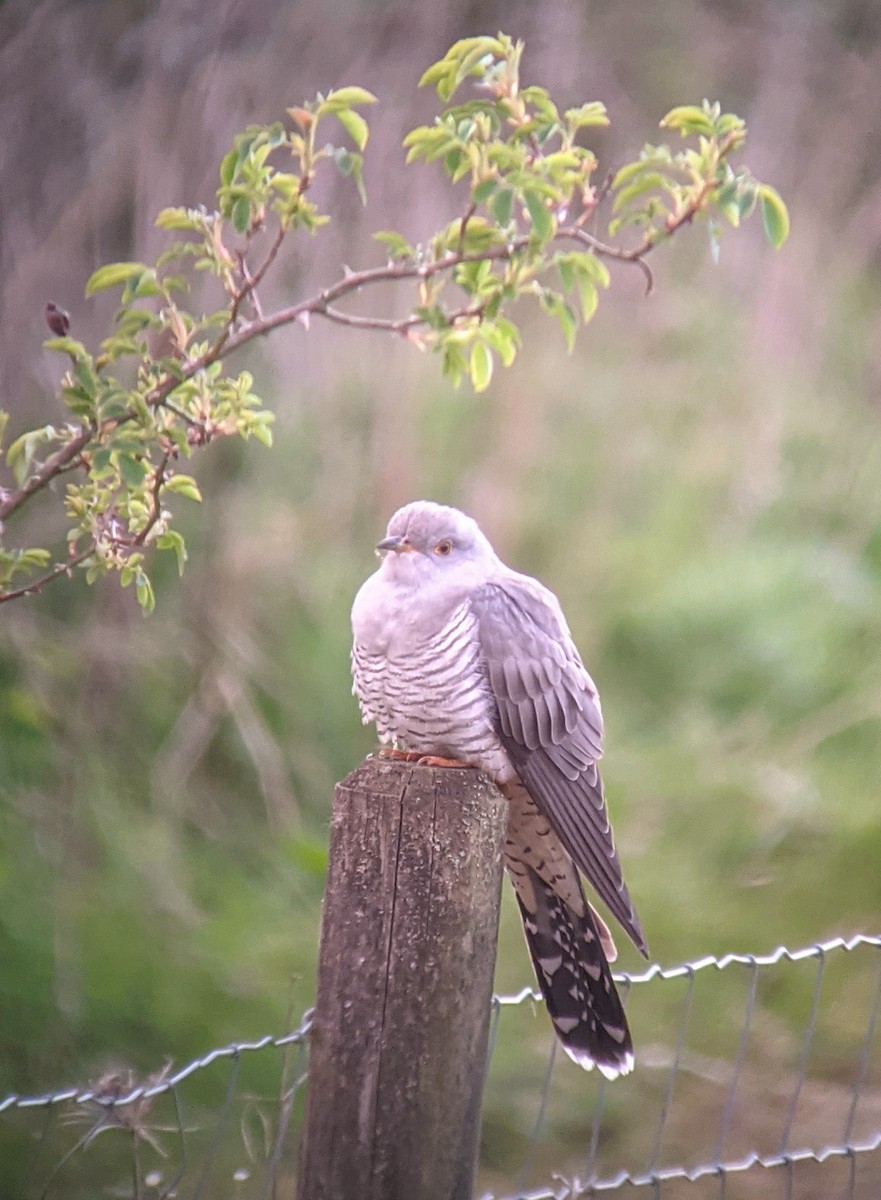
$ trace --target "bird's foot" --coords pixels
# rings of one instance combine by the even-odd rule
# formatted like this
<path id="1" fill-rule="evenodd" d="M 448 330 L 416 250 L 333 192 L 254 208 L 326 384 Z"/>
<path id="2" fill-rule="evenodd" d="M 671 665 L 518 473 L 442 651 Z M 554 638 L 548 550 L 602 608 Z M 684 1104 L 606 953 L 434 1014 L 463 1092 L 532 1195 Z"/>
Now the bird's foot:
<path id="1" fill-rule="evenodd" d="M 392 747 L 381 747 L 378 752 L 378 757 L 399 761 L 413 763 L 417 765 L 445 768 L 471 769 L 472 764 L 448 757 L 424 754 L 420 752 L 400 750 Z"/>
<path id="2" fill-rule="evenodd" d="M 431 755 L 424 755 L 417 758 L 417 765 L 428 766 L 442 768 L 471 769 L 473 764 L 447 757 Z"/>
<path id="3" fill-rule="evenodd" d="M 390 747 L 381 747 L 378 752 L 378 757 L 419 764 L 423 760 L 423 755 L 418 752 L 409 752 Z"/>

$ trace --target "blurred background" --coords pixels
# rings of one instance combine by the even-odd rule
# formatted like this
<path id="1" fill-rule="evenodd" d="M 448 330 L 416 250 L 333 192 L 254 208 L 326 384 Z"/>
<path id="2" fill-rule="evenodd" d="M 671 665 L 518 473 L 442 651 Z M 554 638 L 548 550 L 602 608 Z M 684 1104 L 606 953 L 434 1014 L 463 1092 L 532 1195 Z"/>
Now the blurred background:
<path id="1" fill-rule="evenodd" d="M 277 416 L 275 449 L 216 444 L 197 467 L 205 503 L 184 513 L 191 561 L 181 582 L 166 562 L 157 571 L 158 611 L 146 621 L 113 581 L 90 590 L 78 579 L 4 608 L 0 669 L 0 1094 L 93 1081 L 109 1070 L 153 1071 L 232 1040 L 285 1031 L 311 1003 L 332 786 L 373 746 L 350 694 L 348 609 L 391 511 L 415 496 L 456 503 L 477 517 L 505 559 L 555 589 L 602 695 L 607 721 L 606 785 L 627 878 L 658 963 L 879 931 L 881 832 L 881 9 L 869 0 L 668 0 L 664 5 L 562 0 L 553 5 L 249 0 L 6 0 L 0 7 L 0 328 L 0 391 L 12 434 L 61 417 L 53 395 L 63 364 L 41 348 L 47 299 L 70 310 L 76 337 L 95 345 L 112 315 L 112 300 L 82 301 L 84 279 L 105 260 L 154 258 L 166 244 L 151 222 L 163 205 L 212 203 L 218 163 L 235 133 L 327 88 L 355 83 L 375 91 L 363 210 L 349 181 L 327 183 L 330 229 L 294 245 L 262 297 L 266 308 L 310 294 L 342 271 L 382 261 L 370 233 L 393 227 L 416 241 L 456 214 L 438 171 L 403 168 L 402 135 L 436 108 L 415 86 L 422 71 L 458 37 L 500 29 L 525 39 L 524 80 L 546 85 L 561 106 L 602 99 L 614 123 L 593 137 L 602 172 L 634 157 L 672 105 L 716 98 L 748 121 L 747 163 L 787 199 L 794 232 L 781 254 L 769 250 L 757 219 L 724 238 L 715 264 L 704 225 L 654 254 L 655 294 L 646 299 L 641 274 L 624 266 L 571 357 L 557 329 L 524 307 L 522 355 L 479 399 L 440 380 L 439 363 L 380 335 L 323 327 L 285 329 L 238 359 Z M 532 1128 L 551 1041 L 545 1015 L 526 1006 L 503 1018 L 486 1100 L 482 1183 L 510 1191 Z M 846 959 L 825 982 L 801 1144 L 835 1142 L 871 1006 L 877 958 Z M 780 1107 L 780 1073 L 800 1048 L 815 977 L 794 967 L 771 977 L 749 1039 L 756 1063 L 731 1120 L 747 1150 Z M 744 1000 L 708 992 L 691 1013 L 692 1086 L 679 1093 L 663 1161 L 698 1158 L 718 1127 L 702 1087 L 737 1051 Z M 633 1028 L 646 1065 L 608 1101 L 601 1153 L 627 1166 L 648 1097 L 662 1094 L 682 997 L 661 986 L 634 991 Z M 583 1170 L 597 1082 L 561 1062 L 527 1182 Z M 41 1195 L 53 1150 L 35 1167 L 35 1122 L 0 1131 L 0 1196 Z M 114 1195 L 113 1134 L 98 1140 L 48 1194 Z M 532 981 L 512 897 L 506 888 L 496 987 L 510 991 Z M 235 1133 L 213 1194 L 250 1195 L 232 1171 L 260 1151 Z M 52 536 L 51 501 L 9 529 L 10 541 Z M 278 1060 L 256 1066 L 248 1097 L 278 1092 Z M 371 295 L 373 311 L 402 313 L 406 295 Z M 877 1052 L 865 1095 L 881 1110 Z M 621 967 L 640 970 L 636 953 L 622 946 Z M 763 1178 L 741 1194 L 777 1195 Z M 821 1180 L 798 1195 L 831 1195 Z M 881 1192 L 877 1165 L 864 1195 Z"/>

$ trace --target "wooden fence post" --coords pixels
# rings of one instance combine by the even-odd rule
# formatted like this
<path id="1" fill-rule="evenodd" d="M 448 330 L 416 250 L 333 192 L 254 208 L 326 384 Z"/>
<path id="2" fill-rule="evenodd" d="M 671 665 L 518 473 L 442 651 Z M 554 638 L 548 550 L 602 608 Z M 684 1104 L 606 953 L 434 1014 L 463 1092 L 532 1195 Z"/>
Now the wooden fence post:
<path id="1" fill-rule="evenodd" d="M 471 1200 L 477 1151 L 496 947 L 507 802 L 490 782 L 476 771 L 422 767 L 371 757 L 335 789 L 329 868 L 323 916 L 315 1018 L 311 1035 L 306 1120 L 298 1183 L 298 1200 Z"/>

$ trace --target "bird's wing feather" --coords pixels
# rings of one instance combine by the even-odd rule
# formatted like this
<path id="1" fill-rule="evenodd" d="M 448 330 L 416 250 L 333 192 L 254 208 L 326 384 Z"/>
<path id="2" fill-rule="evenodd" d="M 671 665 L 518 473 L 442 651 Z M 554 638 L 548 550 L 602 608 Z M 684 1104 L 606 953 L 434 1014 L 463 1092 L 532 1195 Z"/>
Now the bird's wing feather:
<path id="1" fill-rule="evenodd" d="M 597 765 L 602 752 L 603 723 L 597 690 L 582 663 L 556 598 L 536 580 L 505 570 L 473 592 L 471 603 L 478 620 L 478 631 L 488 684 L 496 705 L 499 736 L 521 780 L 589 882 L 642 952 L 647 953 L 645 938 L 622 877 Z"/>

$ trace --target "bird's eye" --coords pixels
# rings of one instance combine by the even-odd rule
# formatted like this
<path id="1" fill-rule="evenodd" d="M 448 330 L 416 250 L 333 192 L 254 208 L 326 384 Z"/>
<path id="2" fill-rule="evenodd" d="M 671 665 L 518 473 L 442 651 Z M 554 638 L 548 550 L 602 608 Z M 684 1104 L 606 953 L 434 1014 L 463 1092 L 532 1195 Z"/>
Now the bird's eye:
<path id="1" fill-rule="evenodd" d="M 452 540 L 444 539 L 437 544 L 434 549 L 435 554 L 442 557 L 450 554 L 453 548 Z"/>

